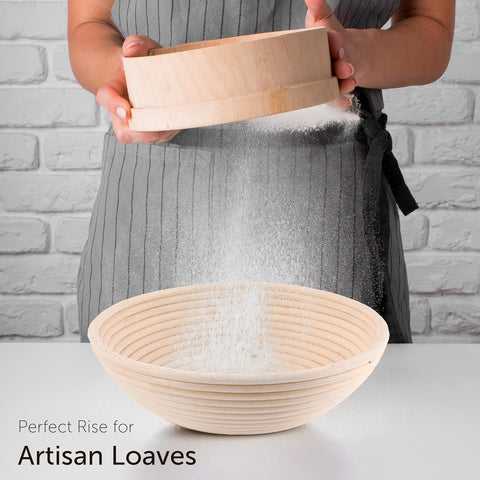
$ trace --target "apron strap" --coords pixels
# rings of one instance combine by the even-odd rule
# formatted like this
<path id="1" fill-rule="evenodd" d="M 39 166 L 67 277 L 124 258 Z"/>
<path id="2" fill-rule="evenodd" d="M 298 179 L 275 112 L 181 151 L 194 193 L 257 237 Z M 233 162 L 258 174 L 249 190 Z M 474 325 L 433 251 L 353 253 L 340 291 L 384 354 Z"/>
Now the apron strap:
<path id="1" fill-rule="evenodd" d="M 386 129 L 387 119 L 387 115 L 383 113 L 377 118 L 372 114 L 368 112 L 362 111 L 361 116 L 362 120 L 361 129 L 365 136 L 369 147 L 366 160 L 368 165 L 376 164 L 375 159 L 382 158 L 382 171 L 390 186 L 396 202 L 401 211 L 405 216 L 418 208 L 418 205 L 405 182 L 397 160 L 392 152 L 392 139 L 389 133 Z"/>

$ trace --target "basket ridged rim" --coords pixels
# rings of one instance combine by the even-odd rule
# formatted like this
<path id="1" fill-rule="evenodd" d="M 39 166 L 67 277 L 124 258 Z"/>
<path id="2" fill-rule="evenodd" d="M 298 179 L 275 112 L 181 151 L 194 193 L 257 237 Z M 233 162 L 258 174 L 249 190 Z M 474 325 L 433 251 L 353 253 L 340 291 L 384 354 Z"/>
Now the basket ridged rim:
<path id="1" fill-rule="evenodd" d="M 142 294 L 119 302 L 109 307 L 98 315 L 89 326 L 88 336 L 95 354 L 101 359 L 105 356 L 108 361 L 128 370 L 150 376 L 158 377 L 179 382 L 208 384 L 245 385 L 251 385 L 301 382 L 332 375 L 336 375 L 360 366 L 366 363 L 377 363 L 376 359 L 382 356 L 389 338 L 388 326 L 382 317 L 370 307 L 350 298 L 334 293 L 308 287 L 293 285 L 264 282 L 225 282 L 176 287 Z M 144 301 L 169 297 L 187 292 L 196 293 L 226 289 L 233 287 L 239 288 L 258 287 L 268 290 L 282 291 L 319 299 L 327 299 L 345 304 L 375 320 L 380 331 L 378 337 L 366 350 L 349 358 L 327 365 L 284 372 L 209 372 L 185 370 L 146 363 L 123 356 L 103 344 L 100 337 L 99 331 L 104 322 L 127 307 Z"/>

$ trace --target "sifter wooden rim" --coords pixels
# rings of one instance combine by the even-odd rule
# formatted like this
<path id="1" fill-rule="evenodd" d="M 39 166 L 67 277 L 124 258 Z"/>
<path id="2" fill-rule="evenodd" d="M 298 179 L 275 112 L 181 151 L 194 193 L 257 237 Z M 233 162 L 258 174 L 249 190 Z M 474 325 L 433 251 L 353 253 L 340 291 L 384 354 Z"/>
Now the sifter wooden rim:
<path id="1" fill-rule="evenodd" d="M 129 126 L 134 131 L 176 130 L 231 123 L 288 112 L 326 103 L 339 97 L 338 80 L 332 74 L 327 31 L 325 27 L 316 27 L 258 33 L 182 44 L 150 50 L 148 55 L 140 57 L 123 57 L 123 61 L 132 110 Z M 196 79 L 198 75 L 205 87 L 198 89 L 177 79 Z M 232 70 L 231 80 L 225 81 L 226 70 Z M 259 71 L 254 76 L 250 69 L 256 70 L 255 62 L 259 62 Z M 225 82 L 224 88 L 218 90 L 218 82 Z M 302 53 L 296 61 L 293 57 L 295 52 Z M 317 61 L 311 62 L 311 55 L 318 55 Z M 255 78 L 251 82 L 245 78 Z M 273 57 L 271 62 L 264 60 Z M 277 51 L 278 57 L 272 53 Z"/>
<path id="2" fill-rule="evenodd" d="M 311 28 L 304 28 L 266 32 L 227 37 L 223 38 L 199 41 L 170 46 L 171 47 L 161 47 L 149 50 L 148 56 L 169 55 L 174 53 L 178 54 L 195 50 L 209 48 L 217 48 L 228 47 L 229 45 L 243 43 L 269 40 L 269 39 L 292 34 L 303 35 L 316 35 L 314 32 L 321 30 L 326 30 L 326 27 L 313 27 Z M 122 57 L 125 58 L 139 58 L 137 57 Z"/>

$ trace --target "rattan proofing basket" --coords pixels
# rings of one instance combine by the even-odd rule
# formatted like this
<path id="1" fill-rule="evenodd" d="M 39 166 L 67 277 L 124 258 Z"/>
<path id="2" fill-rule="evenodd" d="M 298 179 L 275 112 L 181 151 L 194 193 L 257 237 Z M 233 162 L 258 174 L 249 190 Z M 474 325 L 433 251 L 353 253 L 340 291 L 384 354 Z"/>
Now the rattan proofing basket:
<path id="1" fill-rule="evenodd" d="M 389 338 L 388 326 L 374 310 L 358 302 L 339 295 L 310 288 L 268 283 L 229 284 L 199 285 L 161 290 L 124 300 L 103 311 L 90 325 L 88 334 L 93 350 L 106 370 L 125 391 L 147 408 L 175 424 L 199 431 L 223 434 L 260 434 L 285 430 L 304 424 L 336 406 L 364 382 L 380 360 Z M 257 373 L 233 373 L 201 372 L 166 366 L 174 354 L 184 356 L 186 364 L 195 346 L 189 341 L 182 348 L 182 328 L 192 322 L 200 324 L 208 319 L 204 310 L 225 301 L 241 288 L 248 288 L 252 285 L 259 286 L 269 292 L 265 315 L 274 353 L 289 371 Z"/>

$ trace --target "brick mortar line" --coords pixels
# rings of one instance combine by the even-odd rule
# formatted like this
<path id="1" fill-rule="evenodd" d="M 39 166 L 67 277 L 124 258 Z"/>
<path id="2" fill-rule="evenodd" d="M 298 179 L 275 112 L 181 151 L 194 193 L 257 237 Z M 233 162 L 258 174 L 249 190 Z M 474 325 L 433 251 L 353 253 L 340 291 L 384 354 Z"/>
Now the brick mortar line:
<path id="1" fill-rule="evenodd" d="M 84 172 L 84 175 L 95 177 L 98 176 L 98 172 L 100 172 L 100 169 L 72 170 L 52 170 L 49 169 L 40 173 L 47 173 L 52 176 L 56 175 L 58 176 L 68 174 L 70 171 L 78 173 L 80 172 Z M 5 177 L 11 176 L 12 177 L 17 176 L 34 175 L 39 172 L 38 168 L 33 170 L 26 170 L 22 171 L 18 170 L 2 170 L 1 175 Z"/>
<path id="2" fill-rule="evenodd" d="M 446 294 L 438 293 L 417 293 L 413 292 L 409 294 L 411 298 L 444 298 L 447 300 L 453 300 L 457 298 L 458 298 L 458 294 L 454 293 L 444 293 Z M 480 292 L 476 292 L 478 293 L 464 294 L 467 295 L 471 298 L 478 298 L 480 301 Z"/>
<path id="3" fill-rule="evenodd" d="M 20 253 L 2 253 L 1 255 L 2 257 L 21 258 L 29 257 L 36 258 L 41 257 L 46 258 L 65 259 L 77 257 L 81 254 L 75 253 L 51 252 L 42 252 L 36 253 L 30 252 Z"/>
<path id="4" fill-rule="evenodd" d="M 59 0 L 18 0 L 14 1 L 10 0 L 0 0 L 0 4 L 5 3 L 66 3 L 65 1 Z"/>
<path id="5" fill-rule="evenodd" d="M 459 171 L 465 173 L 468 172 L 472 174 L 478 173 L 478 170 L 480 166 L 480 162 L 473 163 L 469 163 L 465 161 L 455 163 L 453 160 L 439 163 L 416 163 L 399 166 L 403 172 L 416 173 L 422 174 L 433 173 L 447 173 L 451 174 Z M 442 167 L 451 166 L 456 168 L 455 172 L 446 170 L 438 171 L 433 169 L 431 170 L 422 170 L 418 167 L 436 167 L 434 166 Z"/>
<path id="6" fill-rule="evenodd" d="M 476 173 L 480 172 L 480 164 L 464 165 L 466 164 L 453 164 L 417 163 L 413 163 L 408 165 L 402 165 L 401 168 L 403 170 L 408 170 L 409 173 L 417 173 L 422 174 L 437 173 L 441 174 L 464 173 Z"/>
<path id="7" fill-rule="evenodd" d="M 425 174 L 434 173 L 444 174 L 461 173 L 477 173 L 480 169 L 480 163 L 476 164 L 467 164 L 464 162 L 455 164 L 453 161 L 450 163 L 414 163 L 406 165 L 401 165 L 401 170 L 406 172 L 413 173 Z M 451 166 L 451 169 L 447 168 Z"/>
<path id="8" fill-rule="evenodd" d="M 463 253 L 466 255 L 473 253 L 473 254 L 478 253 L 480 254 L 480 247 L 476 249 L 472 249 L 468 250 L 468 249 L 463 250 L 457 249 L 459 250 L 446 249 L 444 250 L 436 248 L 430 248 L 428 246 L 424 247 L 410 249 L 405 249 L 404 254 L 409 256 L 414 252 L 418 252 L 418 254 L 422 253 L 426 255 L 430 255 L 432 253 L 437 253 L 447 257 L 449 252 L 454 253 Z"/>
<path id="9" fill-rule="evenodd" d="M 454 35 L 453 41 L 453 45 L 466 45 L 464 46 L 473 45 L 477 44 L 480 48 L 480 37 L 476 37 L 470 40 L 468 40 L 456 39 Z"/>
<path id="10" fill-rule="evenodd" d="M 453 87 L 461 86 L 464 87 L 476 87 L 480 86 L 480 79 L 475 81 L 461 81 L 445 80 L 439 79 L 440 84 L 434 84 L 437 85 L 441 88 L 443 85 Z"/>
<path id="11" fill-rule="evenodd" d="M 448 296 L 448 300 L 450 301 L 453 299 L 463 300 L 467 300 L 470 302 L 475 299 L 479 297 L 479 292 L 468 293 L 456 291 L 447 291 L 442 294 L 442 293 L 414 291 L 409 290 L 409 297 L 415 296 L 424 297 L 431 296 L 428 298 L 440 298 Z"/>
<path id="12" fill-rule="evenodd" d="M 91 212 L 20 212 L 4 211 L 0 210 L 0 216 L 5 217 L 20 218 L 26 219 L 31 218 L 32 214 L 36 218 L 38 218 L 47 222 L 54 221 L 61 217 L 69 217 L 73 216 L 76 218 L 81 218 L 86 219 L 91 217 Z"/>
<path id="13" fill-rule="evenodd" d="M 19 91 L 29 89 L 33 89 L 38 90 L 39 84 L 43 90 L 73 90 L 82 91 L 88 93 L 87 91 L 82 88 L 79 84 L 69 81 L 58 85 L 53 85 L 50 83 L 44 82 L 40 84 L 36 83 L 24 84 L 4 83 L 0 84 L 0 90 L 17 90 Z"/>
<path id="14" fill-rule="evenodd" d="M 419 344 L 428 343 L 434 344 L 436 343 L 449 344 L 464 343 L 473 344 L 480 343 L 480 334 L 472 334 L 466 333 L 462 335 L 458 333 L 454 335 L 446 333 L 441 333 L 432 331 L 432 334 L 413 334 L 413 343 Z M 423 338 L 431 340 L 429 342 L 415 341 Z M 465 342 L 465 340 L 473 340 L 470 342 Z M 447 340 L 445 341 L 439 341 L 441 340 Z"/>
<path id="15" fill-rule="evenodd" d="M 49 133 L 71 133 L 75 132 L 80 133 L 91 133 L 108 132 L 109 124 L 98 123 L 98 124 L 90 126 L 79 126 L 73 125 L 70 127 L 65 126 L 57 127 L 52 126 L 40 127 L 27 127 L 23 126 L 15 127 L 0 127 L 0 134 L 16 134 L 20 133 L 33 134 L 39 136 L 45 136 Z"/>
<path id="16" fill-rule="evenodd" d="M 450 123 L 428 123 L 430 124 L 422 123 L 403 123 L 395 122 L 397 123 L 388 122 L 387 129 L 392 126 L 400 127 L 411 128 L 415 126 L 440 127 L 448 127 L 463 126 L 477 123 L 473 120 L 473 116 L 465 121 L 454 122 Z M 384 111 L 388 117 L 389 113 L 388 108 L 385 108 Z M 474 110 L 472 107 L 472 111 Z"/>
<path id="17" fill-rule="evenodd" d="M 428 250 L 428 258 L 434 258 L 437 256 L 440 258 L 444 257 L 447 254 L 452 257 L 461 257 L 472 258 L 480 260 L 480 251 L 464 251 L 442 250 Z M 417 250 L 410 250 L 404 252 L 407 257 L 420 258 L 425 258 L 426 251 L 422 251 L 419 249 Z"/>
<path id="18" fill-rule="evenodd" d="M 28 37 L 19 37 L 8 39 L 4 38 L 0 38 L 0 45 L 9 46 L 21 46 L 25 45 L 30 46 L 51 46 L 56 44 L 61 45 L 68 45 L 67 34 L 65 30 L 65 37 L 46 38 Z"/>
<path id="19" fill-rule="evenodd" d="M 101 167 L 95 168 L 57 168 L 53 169 L 45 165 L 40 165 L 37 169 L 15 170 L 0 170 L 0 172 L 8 171 L 14 173 L 32 173 L 36 172 L 41 173 L 51 173 L 66 174 L 70 173 L 74 174 L 85 173 L 92 173 L 101 171 Z"/>
<path id="20" fill-rule="evenodd" d="M 407 126 L 403 124 L 389 124 L 390 127 L 394 126 L 396 127 L 408 129 L 412 130 L 413 132 L 425 130 L 430 130 L 440 128 L 444 129 L 449 128 L 455 127 L 459 129 L 466 129 L 466 127 L 471 126 L 478 127 L 478 125 L 473 122 L 469 123 L 463 124 L 423 124 L 412 124 Z"/>
<path id="21" fill-rule="evenodd" d="M 433 124 L 411 123 L 407 124 L 403 123 L 392 122 L 388 122 L 387 127 L 394 127 L 407 129 L 418 128 L 424 129 L 429 128 L 445 128 L 460 127 L 464 127 L 468 125 L 473 125 L 476 123 L 470 120 L 469 122 L 455 123 L 437 123 Z M 387 109 L 384 110 L 387 115 L 388 115 Z"/>
<path id="22" fill-rule="evenodd" d="M 0 298 L 6 300 L 10 299 L 17 300 L 23 296 L 24 297 L 29 299 L 38 300 L 44 300 L 48 297 L 51 297 L 52 300 L 61 300 L 65 301 L 72 300 L 76 299 L 76 295 L 71 293 L 65 294 L 56 294 L 52 293 L 50 294 L 46 293 L 44 294 L 40 293 L 22 294 L 14 295 L 16 294 L 6 293 L 0 292 Z"/>
<path id="23" fill-rule="evenodd" d="M 452 211 L 453 210 L 445 207 L 437 207 L 439 208 L 431 209 L 423 209 L 423 208 L 418 210 L 418 213 L 427 213 L 431 214 L 433 212 L 431 211 L 442 213 L 451 213 Z M 475 209 L 461 208 L 463 209 L 455 209 L 456 212 L 461 212 L 466 213 L 471 212 L 477 209 L 479 209 L 480 211 L 480 206 Z"/>
<path id="24" fill-rule="evenodd" d="M 2 216 L 10 212 L 14 216 L 18 216 L 25 213 L 25 217 L 21 218 L 26 218 L 30 215 L 35 215 L 49 214 L 62 215 L 66 216 L 71 214 L 72 215 L 77 214 L 75 213 L 82 214 L 87 214 L 91 215 L 92 210 L 81 210 L 67 211 L 69 210 L 61 211 L 48 212 L 40 211 L 35 211 L 31 210 L 27 211 L 16 211 L 10 210 L 8 211 L 3 209 L 3 205 L 0 205 L 0 213 Z"/>
<path id="25" fill-rule="evenodd" d="M 80 335 L 77 333 L 74 334 L 69 332 L 66 334 L 64 333 L 63 335 L 51 337 L 21 336 L 8 335 L 4 336 L 0 336 L 0 343 L 60 343 L 80 343 Z"/>

